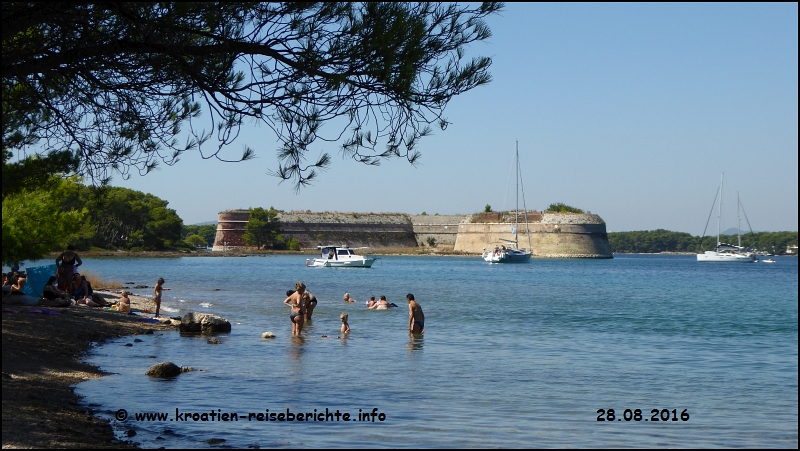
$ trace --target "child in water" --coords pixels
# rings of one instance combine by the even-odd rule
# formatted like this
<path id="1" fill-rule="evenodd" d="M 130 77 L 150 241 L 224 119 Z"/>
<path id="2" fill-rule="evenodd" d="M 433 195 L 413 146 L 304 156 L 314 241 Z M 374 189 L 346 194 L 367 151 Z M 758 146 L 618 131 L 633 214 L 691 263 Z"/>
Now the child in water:
<path id="1" fill-rule="evenodd" d="M 350 328 L 348 322 L 348 314 L 346 313 L 341 313 L 340 318 L 342 322 L 341 331 L 341 332 L 344 336 L 350 332 Z"/>

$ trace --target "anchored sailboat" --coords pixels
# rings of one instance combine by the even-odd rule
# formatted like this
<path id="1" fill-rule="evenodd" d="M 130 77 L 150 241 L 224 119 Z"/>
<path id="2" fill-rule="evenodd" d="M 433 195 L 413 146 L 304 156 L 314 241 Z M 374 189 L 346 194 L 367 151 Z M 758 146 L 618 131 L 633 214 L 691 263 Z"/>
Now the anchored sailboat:
<path id="1" fill-rule="evenodd" d="M 720 225 L 722 206 L 722 195 L 724 176 L 723 172 L 718 192 L 719 198 L 717 244 L 715 250 L 711 251 L 706 251 L 701 254 L 697 254 L 697 262 L 734 262 L 751 263 L 756 261 L 756 254 L 741 246 L 740 223 L 740 217 L 737 226 L 738 245 L 735 246 L 730 244 L 720 242 Z M 741 203 L 737 198 L 737 212 Z M 712 205 L 712 213 L 713 211 L 713 203 Z"/>
<path id="2" fill-rule="evenodd" d="M 515 216 L 515 223 L 512 232 L 514 235 L 514 240 L 500 239 L 510 244 L 513 243 L 513 248 L 506 248 L 504 244 L 503 249 L 496 247 L 494 250 L 486 251 L 484 247 L 484 252 L 482 256 L 485 261 L 492 263 L 529 263 L 532 254 L 524 248 L 519 249 L 518 237 L 519 225 L 519 214 L 518 206 L 520 186 L 520 178 L 518 140 L 516 146 L 516 174 L 517 186 Z M 527 221 L 527 209 L 525 206 L 525 223 L 529 249 L 531 248 L 530 239 L 530 233 Z M 523 204 L 524 202 L 524 188 L 523 190 Z"/>

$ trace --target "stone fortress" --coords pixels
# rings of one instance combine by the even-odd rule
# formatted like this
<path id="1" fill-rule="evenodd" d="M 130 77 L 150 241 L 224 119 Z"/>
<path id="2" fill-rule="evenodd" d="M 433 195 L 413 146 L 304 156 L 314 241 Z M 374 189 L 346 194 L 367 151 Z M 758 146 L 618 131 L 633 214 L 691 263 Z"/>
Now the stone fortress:
<path id="1" fill-rule="evenodd" d="M 514 212 L 493 212 L 468 215 L 414 215 L 397 213 L 305 212 L 280 212 L 278 217 L 284 237 L 298 239 L 302 248 L 314 249 L 318 245 L 343 245 L 375 248 L 428 246 L 429 237 L 434 239 L 437 247 L 450 248 L 457 252 L 480 254 L 484 248 L 492 250 L 495 245 L 510 244 L 502 240 L 513 240 Z M 596 214 L 561 213 L 528 211 L 526 227 L 525 212 L 519 211 L 519 248 L 532 248 L 532 256 L 543 258 L 613 258 L 604 221 Z M 247 248 L 243 237 L 249 217 L 249 210 L 230 210 L 219 213 L 213 252 Z M 528 242 L 528 229 L 530 233 L 530 246 Z"/>

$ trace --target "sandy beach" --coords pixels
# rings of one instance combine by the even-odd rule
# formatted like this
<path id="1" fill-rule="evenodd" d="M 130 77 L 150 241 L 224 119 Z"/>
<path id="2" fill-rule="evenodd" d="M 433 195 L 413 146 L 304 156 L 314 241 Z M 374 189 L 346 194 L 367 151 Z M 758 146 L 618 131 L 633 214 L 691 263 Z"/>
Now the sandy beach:
<path id="1" fill-rule="evenodd" d="M 111 427 L 107 421 L 94 417 L 90 409 L 80 406 L 72 388 L 74 384 L 104 375 L 97 368 L 80 362 L 82 354 L 95 343 L 117 336 L 148 334 L 161 330 L 174 329 L 172 324 L 150 323 L 141 321 L 141 316 L 125 314 L 100 308 L 77 307 L 44 309 L 45 313 L 29 312 L 43 309 L 35 306 L 4 305 L 2 318 L 2 448 L 135 448 L 133 444 L 115 439 Z M 133 311 L 153 310 L 152 301 L 147 298 L 130 296 Z M 119 294 L 97 290 L 106 300 L 113 301 L 119 298 Z M 47 310 L 54 310 L 58 314 L 46 314 Z"/>

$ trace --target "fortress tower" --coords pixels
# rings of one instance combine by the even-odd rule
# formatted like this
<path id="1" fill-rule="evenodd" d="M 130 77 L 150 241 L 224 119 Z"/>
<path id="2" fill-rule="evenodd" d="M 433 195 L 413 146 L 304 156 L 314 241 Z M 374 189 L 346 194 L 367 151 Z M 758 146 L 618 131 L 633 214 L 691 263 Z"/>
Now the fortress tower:
<path id="1" fill-rule="evenodd" d="M 607 235 L 605 222 L 597 214 L 559 213 L 547 212 L 528 212 L 528 225 L 530 232 L 530 246 L 528 240 L 525 222 L 520 222 L 518 233 L 519 247 L 532 249 L 532 257 L 553 258 L 613 258 Z M 503 240 L 513 239 L 513 212 L 501 213 L 479 213 L 459 224 L 458 233 L 454 250 L 472 253 L 480 253 L 486 248 L 490 249 Z"/>
<path id="2" fill-rule="evenodd" d="M 223 251 L 231 249 L 246 247 L 243 236 L 246 230 L 246 226 L 249 221 L 250 215 L 249 210 L 230 210 L 218 213 L 218 221 L 214 244 L 211 251 Z"/>

